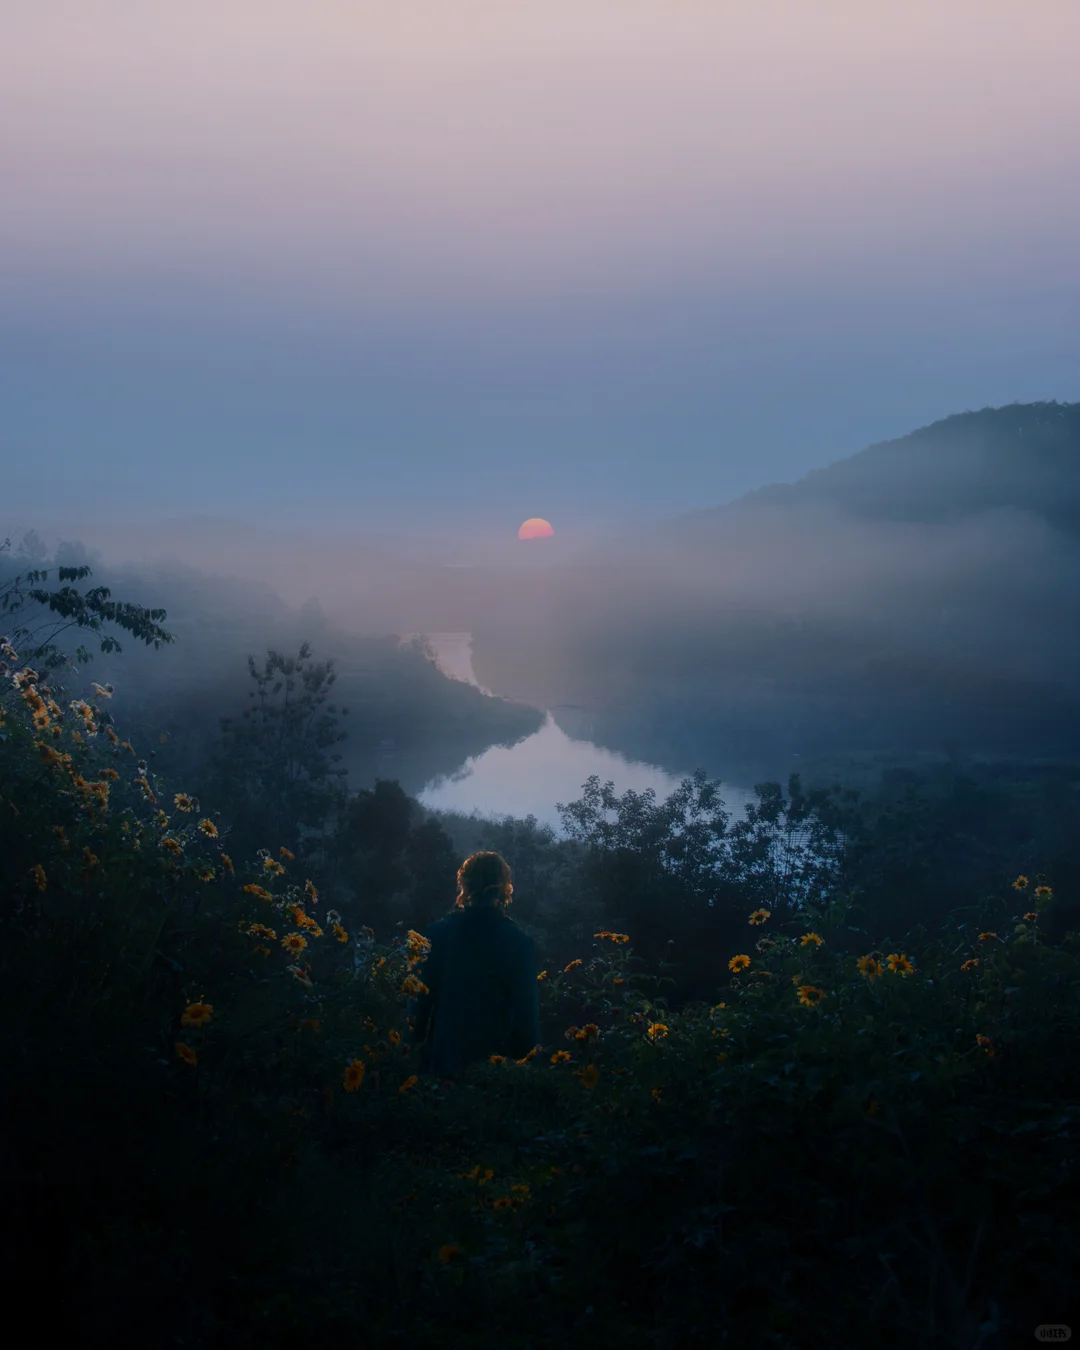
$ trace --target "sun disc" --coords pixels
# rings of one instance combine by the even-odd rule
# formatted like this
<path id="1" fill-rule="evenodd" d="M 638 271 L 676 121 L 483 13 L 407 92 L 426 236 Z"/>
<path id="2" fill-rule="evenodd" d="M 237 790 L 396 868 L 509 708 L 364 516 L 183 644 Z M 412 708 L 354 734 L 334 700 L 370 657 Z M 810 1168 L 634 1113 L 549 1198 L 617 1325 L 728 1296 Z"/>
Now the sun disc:
<path id="1" fill-rule="evenodd" d="M 542 518 L 534 517 L 526 520 L 520 527 L 518 533 L 518 539 L 528 539 L 543 538 L 553 536 L 554 530 L 550 523 Z"/>

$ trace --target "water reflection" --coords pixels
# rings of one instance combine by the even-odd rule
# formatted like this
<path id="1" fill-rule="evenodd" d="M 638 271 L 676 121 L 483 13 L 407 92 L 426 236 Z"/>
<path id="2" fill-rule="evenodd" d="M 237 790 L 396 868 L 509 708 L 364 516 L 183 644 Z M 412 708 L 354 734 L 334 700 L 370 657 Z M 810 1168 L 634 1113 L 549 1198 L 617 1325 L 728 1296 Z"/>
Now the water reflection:
<path id="1" fill-rule="evenodd" d="M 428 807 L 496 817 L 508 814 L 519 818 L 531 815 L 562 833 L 556 802 L 568 803 L 580 798 L 584 782 L 595 773 L 602 783 L 612 781 L 617 795 L 631 789 L 641 792 L 651 787 L 661 801 L 678 787 L 681 779 L 659 767 L 632 760 L 587 741 L 569 736 L 548 712 L 542 729 L 511 747 L 494 746 L 469 760 L 453 774 L 441 776 L 426 784 L 418 799 Z M 447 674 L 477 685 L 471 663 L 471 633 L 427 633 L 439 666 Z M 720 791 L 732 816 L 741 816 L 744 804 L 754 799 L 753 792 L 726 786 Z"/>

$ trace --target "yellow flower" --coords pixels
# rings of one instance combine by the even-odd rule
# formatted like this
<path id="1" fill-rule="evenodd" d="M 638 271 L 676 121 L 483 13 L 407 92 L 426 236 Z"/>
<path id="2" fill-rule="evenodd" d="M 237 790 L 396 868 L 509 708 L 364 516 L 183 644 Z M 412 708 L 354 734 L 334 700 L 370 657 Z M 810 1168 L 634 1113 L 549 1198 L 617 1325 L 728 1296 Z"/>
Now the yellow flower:
<path id="1" fill-rule="evenodd" d="M 98 774 L 98 778 L 114 781 L 118 780 L 120 776 L 118 772 L 111 768 L 102 768 Z"/>
<path id="2" fill-rule="evenodd" d="M 268 857 L 264 861 L 263 865 L 265 869 L 273 875 L 282 875 L 285 870 L 283 866 L 273 859 Z"/>
<path id="3" fill-rule="evenodd" d="M 174 1049 L 178 1057 L 186 1064 L 192 1067 L 196 1067 L 198 1060 L 197 1054 L 191 1047 L 184 1043 L 178 1042 L 174 1044 Z"/>
<path id="4" fill-rule="evenodd" d="M 1049 886 L 1041 885 L 1035 888 L 1035 896 L 1043 898 L 1049 898 L 1052 894 L 1052 890 Z"/>
<path id="5" fill-rule="evenodd" d="M 399 1087 L 397 1092 L 402 1093 L 407 1091 L 414 1087 L 418 1080 L 417 1075 L 410 1075 Z"/>
<path id="6" fill-rule="evenodd" d="M 649 1023 L 647 1030 L 648 1038 L 654 1042 L 668 1035 L 669 1029 L 667 1025 L 659 1022 Z"/>
<path id="7" fill-rule="evenodd" d="M 399 1044 L 401 1039 L 400 1033 L 395 1029 L 391 1029 L 388 1033 L 388 1038 L 391 1044 L 395 1045 L 395 1046 Z"/>
<path id="8" fill-rule="evenodd" d="M 305 883 L 305 891 L 314 904 L 318 899 L 318 892 L 312 881 L 308 880 Z"/>
<path id="9" fill-rule="evenodd" d="M 621 985 L 626 981 L 621 977 L 617 977 L 613 979 L 613 985 Z"/>
<path id="10" fill-rule="evenodd" d="M 174 854 L 178 854 L 182 852 L 182 846 L 179 841 L 172 837 L 167 836 L 162 838 L 161 843 L 161 847 L 167 851 Z"/>
<path id="11" fill-rule="evenodd" d="M 40 863 L 34 865 L 31 871 L 35 886 L 41 893 L 46 889 L 47 883 L 46 875 L 44 869 Z"/>
<path id="12" fill-rule="evenodd" d="M 579 958 L 571 961 L 564 969 L 563 973 L 567 973 L 574 968 L 582 965 L 582 960 Z"/>
<path id="13" fill-rule="evenodd" d="M 540 971 L 537 976 L 537 981 L 542 982 L 546 978 L 548 973 L 547 970 Z"/>
<path id="14" fill-rule="evenodd" d="M 270 956 L 271 949 L 265 945 L 255 946 L 253 950 L 255 954 L 266 956 Z"/>
<path id="15" fill-rule="evenodd" d="M 966 971 L 972 970 L 978 968 L 981 962 L 976 958 L 972 958 L 962 963 L 961 970 Z"/>
<path id="16" fill-rule="evenodd" d="M 826 996 L 825 991 L 817 987 L 808 984 L 800 985 L 798 1002 L 802 1005 L 809 1007 L 817 1006 Z"/>
<path id="17" fill-rule="evenodd" d="M 986 932 L 979 934 L 978 941 L 988 941 L 997 937 L 997 932 Z"/>
<path id="18" fill-rule="evenodd" d="M 430 992 L 428 986 L 413 975 L 409 974 L 404 979 L 401 986 L 401 991 L 407 995 L 423 995 Z M 379 964 L 383 964 L 385 959 L 382 959 Z"/>
<path id="19" fill-rule="evenodd" d="M 174 805 L 181 811 L 187 813 L 192 811 L 194 806 L 194 801 L 187 793 L 177 793 L 174 797 Z"/>
<path id="20" fill-rule="evenodd" d="M 883 972 L 881 964 L 872 956 L 867 955 L 859 958 L 857 962 L 857 967 L 860 973 L 870 981 L 880 977 Z"/>
<path id="21" fill-rule="evenodd" d="M 582 1027 L 576 1035 L 576 1039 L 583 1041 L 589 1039 L 596 1039 L 599 1035 L 599 1027 L 595 1024 L 589 1023 Z"/>
<path id="22" fill-rule="evenodd" d="M 231 857 L 224 853 L 220 856 L 222 857 L 222 862 L 230 874 L 234 874 L 234 866 Z"/>
<path id="23" fill-rule="evenodd" d="M 111 698 L 115 688 L 110 684 L 103 686 L 91 680 L 92 688 L 97 696 L 107 699 Z"/>
<path id="24" fill-rule="evenodd" d="M 144 775 L 135 779 L 135 784 L 140 787 L 145 797 L 152 805 L 156 805 L 157 801 L 156 795 L 151 788 L 147 779 Z"/>
<path id="25" fill-rule="evenodd" d="M 873 1115 L 879 1114 L 881 1109 L 881 1104 L 879 1100 L 875 1098 L 869 1098 L 866 1109 L 868 1114 Z"/>
<path id="26" fill-rule="evenodd" d="M 261 886 L 252 883 L 244 886 L 243 891 L 263 900 L 268 901 L 272 899 L 271 893 Z"/>
<path id="27" fill-rule="evenodd" d="M 492 1203 L 494 1209 L 502 1209 L 512 1207 L 513 1201 L 507 1196 L 496 1197 Z"/>
<path id="28" fill-rule="evenodd" d="M 611 932 L 607 930 L 603 930 L 593 935 L 595 938 L 611 940 L 613 943 L 620 944 L 630 941 L 628 935 Z"/>
<path id="29" fill-rule="evenodd" d="M 1037 922 L 1039 915 L 1034 911 L 1028 912 L 1023 915 L 1024 920 L 1028 922 Z"/>
<path id="30" fill-rule="evenodd" d="M 248 933 L 254 936 L 259 936 L 272 940 L 276 940 L 276 934 L 275 930 L 259 923 L 251 923 L 248 928 Z"/>
<path id="31" fill-rule="evenodd" d="M 751 962 L 751 958 L 747 955 L 737 955 L 729 961 L 728 966 L 729 970 L 736 973 L 750 966 Z"/>
<path id="32" fill-rule="evenodd" d="M 213 1006 L 204 1002 L 191 1002 L 185 1009 L 181 1017 L 181 1025 L 200 1028 L 212 1020 Z"/>
<path id="33" fill-rule="evenodd" d="M 566 1062 L 572 1058 L 570 1052 L 565 1050 L 559 1050 L 550 1057 L 551 1064 Z"/>
<path id="34" fill-rule="evenodd" d="M 207 868 L 199 871 L 198 878 L 201 882 L 207 883 L 212 882 L 215 878 L 215 874 L 212 868 Z"/>
<path id="35" fill-rule="evenodd" d="M 583 1070 L 577 1071 L 575 1073 L 583 1087 L 591 1090 L 596 1087 L 599 1077 L 599 1069 L 594 1063 L 586 1066 Z"/>
<path id="36" fill-rule="evenodd" d="M 339 924 L 335 923 L 331 928 L 337 941 L 343 944 L 347 943 L 348 939 L 348 932 Z"/>
<path id="37" fill-rule="evenodd" d="M 354 1059 L 346 1068 L 343 1080 L 344 1089 L 349 1092 L 355 1091 L 361 1086 L 366 1072 L 366 1066 L 362 1060 Z"/>
<path id="38" fill-rule="evenodd" d="M 506 1062 L 506 1057 L 498 1054 L 494 1054 L 489 1057 L 489 1062 L 493 1064 L 502 1064 Z"/>
<path id="39" fill-rule="evenodd" d="M 203 818 L 199 823 L 198 828 L 207 838 L 217 838 L 219 833 L 215 824 L 209 818 Z"/>
<path id="40" fill-rule="evenodd" d="M 318 1019 L 303 1019 L 300 1024 L 302 1029 L 309 1030 L 316 1034 L 320 1031 L 320 1023 Z"/>
<path id="41" fill-rule="evenodd" d="M 800 939 L 801 946 L 806 946 L 812 943 L 817 946 L 822 945 L 823 939 L 815 932 L 811 932 L 803 935 Z"/>
<path id="42" fill-rule="evenodd" d="M 748 922 L 755 926 L 763 924 L 771 917 L 771 912 L 765 909 L 758 909 L 749 916 Z"/>
<path id="43" fill-rule="evenodd" d="M 542 1047 L 538 1044 L 532 1047 L 525 1055 L 520 1058 L 515 1060 L 515 1064 L 522 1065 L 530 1062 Z"/>
<path id="44" fill-rule="evenodd" d="M 455 1260 L 465 1260 L 463 1250 L 456 1244 L 445 1244 L 438 1249 L 437 1258 L 441 1264 L 447 1264 Z"/>
<path id="45" fill-rule="evenodd" d="M 1027 888 L 1029 884 L 1029 878 L 1021 874 L 1012 885 L 1014 889 L 1022 890 Z"/>
<path id="46" fill-rule="evenodd" d="M 907 957 L 902 954 L 892 954 L 886 959 L 890 970 L 894 973 L 899 973 L 906 976 L 914 972 L 914 967 Z"/>
<path id="47" fill-rule="evenodd" d="M 994 1057 L 995 1051 L 992 1039 L 982 1034 L 977 1034 L 976 1039 L 977 1043 L 984 1051 L 988 1057 Z"/>
<path id="48" fill-rule="evenodd" d="M 159 828 L 165 828 L 168 823 L 168 816 L 163 810 L 159 809 L 155 815 L 155 820 Z"/>
<path id="49" fill-rule="evenodd" d="M 658 1087 L 654 1087 L 651 1091 L 651 1096 L 654 1101 L 659 1102 L 662 1097 L 662 1089 Z"/>
<path id="50" fill-rule="evenodd" d="M 281 944 L 286 951 L 291 955 L 297 955 L 306 948 L 308 944 L 306 939 L 299 933 L 290 933 L 282 940 Z"/>
<path id="51" fill-rule="evenodd" d="M 727 1062 L 730 1056 L 728 1052 L 723 1052 L 716 1055 L 716 1062 L 719 1064 L 723 1064 Z"/>
<path id="52" fill-rule="evenodd" d="M 282 845 L 279 849 L 279 856 L 283 859 L 290 862 L 295 860 L 295 855 L 287 848 Z"/>

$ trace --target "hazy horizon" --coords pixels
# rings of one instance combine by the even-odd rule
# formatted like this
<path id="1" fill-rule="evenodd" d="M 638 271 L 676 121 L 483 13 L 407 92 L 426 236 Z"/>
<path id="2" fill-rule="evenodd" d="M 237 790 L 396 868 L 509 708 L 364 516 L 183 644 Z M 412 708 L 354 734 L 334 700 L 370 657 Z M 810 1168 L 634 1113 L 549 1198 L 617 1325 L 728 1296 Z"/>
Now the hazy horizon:
<path id="1" fill-rule="evenodd" d="M 470 0 L 388 7 L 197 0 L 175 13 L 104 0 L 54 1 L 10 13 L 1 58 L 0 174 L 11 187 L 0 222 L 0 451 L 9 467 L 4 506 L 16 518 L 126 520 L 212 515 L 304 529 L 497 530 L 541 514 L 563 535 L 603 531 L 733 499 L 968 408 L 1080 396 L 1080 280 L 1073 241 L 1080 230 L 1080 84 L 1073 78 L 1080 14 L 1072 3 L 850 3 L 749 0 L 715 10 L 599 0 L 510 9 Z"/>

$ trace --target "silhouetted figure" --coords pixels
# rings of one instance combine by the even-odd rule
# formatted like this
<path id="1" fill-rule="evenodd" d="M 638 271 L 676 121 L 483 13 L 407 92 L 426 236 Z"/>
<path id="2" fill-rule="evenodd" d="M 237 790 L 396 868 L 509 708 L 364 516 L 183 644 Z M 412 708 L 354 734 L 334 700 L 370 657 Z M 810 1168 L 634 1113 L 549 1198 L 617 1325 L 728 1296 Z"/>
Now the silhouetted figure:
<path id="1" fill-rule="evenodd" d="M 509 866 L 497 852 L 479 852 L 466 859 L 457 873 L 458 893 L 454 910 L 427 928 L 430 950 L 416 973 L 429 989 L 412 1003 L 415 1019 L 413 1042 L 422 1047 L 421 1072 L 449 1078 L 467 1065 L 497 1054 L 516 1059 L 528 1053 L 540 1040 L 536 952 L 533 940 L 505 912 L 513 891 Z"/>

